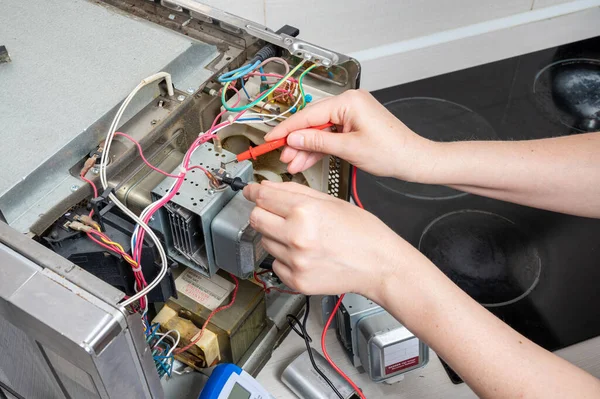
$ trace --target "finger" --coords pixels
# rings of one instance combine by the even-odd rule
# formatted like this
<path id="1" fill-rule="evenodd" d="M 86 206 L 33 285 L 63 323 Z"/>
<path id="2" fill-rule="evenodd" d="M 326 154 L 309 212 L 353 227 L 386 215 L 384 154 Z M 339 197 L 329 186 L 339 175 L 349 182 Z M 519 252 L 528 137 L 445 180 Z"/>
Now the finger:
<path id="1" fill-rule="evenodd" d="M 300 151 L 296 149 L 288 146 L 285 146 L 281 153 L 280 160 L 280 161 L 287 164 L 291 162 L 295 157 L 298 153 Z"/>
<path id="2" fill-rule="evenodd" d="M 310 153 L 310 154 L 302 170 L 306 170 L 310 168 L 319 162 L 325 155 L 326 154 L 318 153 Z"/>
<path id="3" fill-rule="evenodd" d="M 273 270 L 277 276 L 278 276 L 285 285 L 292 289 L 296 288 L 292 285 L 293 277 L 292 269 L 284 263 L 276 259 L 273 263 Z"/>
<path id="4" fill-rule="evenodd" d="M 309 153 L 305 151 L 300 151 L 293 160 L 289 163 L 287 168 L 289 173 L 294 174 L 298 173 L 304 170 L 303 167 L 309 157 L 310 153 Z"/>
<path id="5" fill-rule="evenodd" d="M 330 200 L 333 198 L 326 194 L 301 184 L 293 182 L 286 182 L 282 183 L 267 181 L 263 181 L 263 184 L 282 190 L 287 191 L 293 194 L 300 194 L 317 199 L 325 199 Z"/>
<path id="6" fill-rule="evenodd" d="M 272 239 L 277 239 L 277 237 L 282 237 L 285 232 L 285 219 L 266 210 L 257 206 L 252 211 L 250 215 L 250 224 L 255 230 L 263 234 L 264 237 L 268 237 Z"/>
<path id="7" fill-rule="evenodd" d="M 300 164 L 301 161 L 296 161 L 296 159 L 288 165 L 288 173 L 294 174 L 302 172 L 308 169 L 313 166 L 325 156 L 324 154 L 320 153 L 311 152 L 307 152 L 301 151 L 299 153 L 306 153 L 307 155 L 302 159 L 302 164 Z"/>
<path id="8" fill-rule="evenodd" d="M 243 191 L 245 197 L 249 200 L 256 203 L 256 205 L 268 211 L 284 218 L 288 216 L 293 208 L 306 200 L 306 196 L 285 190 L 279 189 L 268 184 L 266 180 L 258 184 L 250 184 L 245 187 Z"/>
<path id="9" fill-rule="evenodd" d="M 348 158 L 350 150 L 353 146 L 352 144 L 355 140 L 355 135 L 351 133 L 336 133 L 313 129 L 303 129 L 292 132 L 287 138 L 287 145 L 298 150 L 302 150 L 312 152 L 325 153 L 338 156 L 344 158 Z"/>
<path id="10" fill-rule="evenodd" d="M 274 257 L 274 258 L 283 262 L 288 262 L 287 255 L 289 253 L 289 249 L 281 243 L 277 241 L 263 236 L 261 243 L 265 250 Z"/>
<path id="11" fill-rule="evenodd" d="M 319 126 L 331 122 L 343 125 L 343 112 L 338 112 L 343 106 L 343 98 L 341 101 L 339 96 L 335 96 L 317 103 L 298 112 L 276 126 L 265 136 L 265 140 L 269 141 L 288 136 L 292 132 L 302 129 L 306 129 L 315 126 Z"/>

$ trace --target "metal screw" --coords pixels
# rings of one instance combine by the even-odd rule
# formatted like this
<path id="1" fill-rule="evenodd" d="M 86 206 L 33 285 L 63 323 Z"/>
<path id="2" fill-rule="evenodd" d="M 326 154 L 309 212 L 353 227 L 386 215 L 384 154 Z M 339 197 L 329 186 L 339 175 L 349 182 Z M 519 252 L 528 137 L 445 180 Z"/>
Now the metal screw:
<path id="1" fill-rule="evenodd" d="M 322 63 L 324 66 L 328 66 L 332 63 L 328 60 L 326 59 L 322 61 Z"/>
<path id="2" fill-rule="evenodd" d="M 151 125 L 156 125 L 157 124 L 157 120 L 153 119 L 155 120 L 153 120 L 149 123 L 151 123 Z"/>
<path id="3" fill-rule="evenodd" d="M 285 38 L 284 41 L 285 44 L 288 45 L 292 44 L 293 42 L 294 41 L 290 38 Z"/>
<path id="4" fill-rule="evenodd" d="M 225 176 L 229 178 L 230 176 L 231 178 L 231 174 L 230 173 L 226 173 Z"/>
<path id="5" fill-rule="evenodd" d="M 76 192 L 78 190 L 80 186 L 75 184 L 71 186 L 70 189 L 72 192 Z"/>
<path id="6" fill-rule="evenodd" d="M 96 175 L 99 174 L 99 170 L 100 171 L 98 167 L 93 167 L 91 170 L 92 173 Z"/>
<path id="7" fill-rule="evenodd" d="M 211 188 L 212 189 L 210 189 L 207 191 L 209 195 L 213 195 L 215 192 L 215 190 Z"/>
<path id="8" fill-rule="evenodd" d="M 181 102 L 185 100 L 185 96 L 183 95 L 179 95 L 177 98 L 177 100 Z"/>
<path id="9" fill-rule="evenodd" d="M 305 59 L 308 60 L 312 59 L 312 55 L 307 53 L 305 53 L 304 56 Z"/>
<path id="10" fill-rule="evenodd" d="M 195 91 L 196 90 L 192 87 L 189 87 L 187 90 L 187 91 L 189 94 L 193 94 Z"/>
<path id="11" fill-rule="evenodd" d="M 162 100 L 161 99 L 158 103 L 158 107 L 161 108 L 164 106 L 164 101 Z"/>

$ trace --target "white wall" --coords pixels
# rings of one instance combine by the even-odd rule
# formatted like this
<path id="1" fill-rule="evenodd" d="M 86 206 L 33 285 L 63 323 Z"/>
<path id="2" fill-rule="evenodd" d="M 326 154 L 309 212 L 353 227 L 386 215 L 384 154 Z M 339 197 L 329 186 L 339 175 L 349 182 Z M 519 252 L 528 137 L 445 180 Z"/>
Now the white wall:
<path id="1" fill-rule="evenodd" d="M 225 2 L 221 0 L 200 0 L 275 29 L 287 23 L 300 29 L 302 39 L 356 57 L 363 66 L 363 87 L 372 90 L 422 78 L 594 36 L 600 35 L 600 0 L 361 0 L 236 0 Z"/>

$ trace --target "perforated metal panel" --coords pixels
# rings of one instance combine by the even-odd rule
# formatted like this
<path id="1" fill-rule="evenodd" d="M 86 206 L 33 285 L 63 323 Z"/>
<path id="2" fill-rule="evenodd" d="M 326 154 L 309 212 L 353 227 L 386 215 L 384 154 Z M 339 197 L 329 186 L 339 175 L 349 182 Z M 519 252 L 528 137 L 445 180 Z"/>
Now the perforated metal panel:
<path id="1" fill-rule="evenodd" d="M 341 198 L 342 166 L 342 160 L 339 158 L 331 156 L 329 163 L 328 188 L 328 194 L 329 194 L 335 197 Z"/>

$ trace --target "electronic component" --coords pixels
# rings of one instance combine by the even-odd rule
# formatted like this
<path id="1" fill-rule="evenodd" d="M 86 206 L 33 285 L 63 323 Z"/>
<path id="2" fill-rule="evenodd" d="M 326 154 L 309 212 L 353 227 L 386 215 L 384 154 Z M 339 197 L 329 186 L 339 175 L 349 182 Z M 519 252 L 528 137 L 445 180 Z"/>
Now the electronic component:
<path id="1" fill-rule="evenodd" d="M 249 278 L 266 257 L 267 253 L 261 243 L 262 235 L 257 232 L 250 226 L 249 217 L 254 207 L 254 203 L 247 201 L 240 191 L 212 221 L 211 228 L 213 238 L 214 252 L 216 264 L 222 269 L 242 278 Z"/>
<path id="2" fill-rule="evenodd" d="M 207 382 L 200 395 L 199 399 L 268 399 L 273 398 L 252 376 L 234 364 L 219 364 L 212 372 Z"/>
<path id="3" fill-rule="evenodd" d="M 178 360 L 192 367 L 199 369 L 212 365 L 216 361 L 237 363 L 260 334 L 267 323 L 265 298 L 261 288 L 247 280 L 240 280 L 236 300 L 232 307 L 223 312 L 216 313 L 209 322 L 207 329 L 216 336 L 216 343 L 202 340 L 187 351 L 176 356 Z M 178 275 L 176 279 L 178 298 L 171 298 L 152 322 L 159 322 L 163 329 L 172 329 L 175 325 L 182 326 L 186 324 L 179 319 L 189 320 L 194 326 L 188 325 L 182 332 L 182 346 L 187 345 L 203 325 L 211 312 L 219 306 L 229 301 L 231 292 L 228 286 L 230 282 L 219 274 L 208 278 L 192 269 L 188 269 Z M 216 347 L 219 354 L 213 354 Z"/>
<path id="4" fill-rule="evenodd" d="M 329 399 L 335 396 L 330 386 L 319 376 L 315 372 L 310 360 L 308 351 L 304 351 L 284 369 L 281 379 L 284 384 L 301 399 Z M 327 377 L 341 394 L 344 399 L 348 399 L 356 397 L 355 392 L 349 383 L 342 378 L 331 366 L 320 353 L 311 348 L 313 358 L 318 367 Z"/>
<path id="5" fill-rule="evenodd" d="M 87 208 L 76 208 L 57 221 L 43 238 L 45 243 L 55 252 L 97 277 L 128 295 L 135 294 L 134 286 L 135 280 L 131 265 L 126 262 L 121 255 L 107 250 L 94 242 L 82 232 L 92 229 L 91 225 L 96 224 L 87 214 Z M 122 244 L 125 252 L 129 252 L 129 242 L 134 227 L 130 222 L 111 212 L 103 214 L 103 225 L 106 229 L 105 234 L 113 240 Z M 142 252 L 142 272 L 148 281 L 153 280 L 159 272 L 160 266 L 156 263 L 157 256 L 152 242 L 148 240 L 144 244 Z M 149 302 L 164 302 L 170 297 L 176 294 L 174 281 L 169 268 L 166 276 L 156 288 L 151 291 L 148 296 Z"/>
<path id="6" fill-rule="evenodd" d="M 193 169 L 188 174 L 185 181 L 176 196 L 157 213 L 158 218 L 150 225 L 163 233 L 169 257 L 208 276 L 212 275 L 221 267 L 236 271 L 235 265 L 223 264 L 216 264 L 215 251 L 224 252 L 215 248 L 211 231 L 211 223 L 235 195 L 234 191 L 226 185 L 216 186 L 215 182 L 220 182 L 211 175 L 209 179 L 201 170 Z M 203 144 L 191 155 L 191 164 L 201 166 L 207 170 L 216 170 L 220 168 L 221 162 L 235 159 L 235 155 L 227 151 L 221 153 L 215 152 L 211 144 Z M 228 171 L 233 179 L 238 177 L 244 181 L 250 180 L 252 175 L 252 165 L 248 162 L 233 164 Z M 154 199 L 160 198 L 169 191 L 174 179 L 168 177 L 153 190 Z M 241 226 L 248 222 L 249 212 L 243 214 L 238 211 L 235 222 L 228 217 L 229 225 L 234 224 Z M 220 239 L 219 244 L 229 245 Z M 245 256 L 245 251 L 240 254 Z M 245 263 L 257 263 L 249 261 Z"/>
<path id="7" fill-rule="evenodd" d="M 365 371 L 373 381 L 380 382 L 394 380 L 402 374 L 425 366 L 428 361 L 428 347 L 416 337 L 405 327 L 382 308 L 366 298 L 355 294 L 346 294 L 336 316 L 337 320 L 337 335 L 351 359 L 355 367 Z"/>

